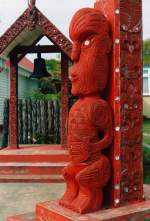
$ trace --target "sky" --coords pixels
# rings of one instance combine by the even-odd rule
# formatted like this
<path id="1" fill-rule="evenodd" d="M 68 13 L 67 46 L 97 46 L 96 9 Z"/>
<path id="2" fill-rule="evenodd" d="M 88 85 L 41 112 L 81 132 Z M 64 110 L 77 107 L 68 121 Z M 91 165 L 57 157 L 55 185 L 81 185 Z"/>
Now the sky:
<path id="1" fill-rule="evenodd" d="M 36 0 L 36 5 L 58 28 L 61 31 L 68 37 L 68 29 L 70 20 L 72 16 L 79 8 L 86 7 L 93 7 L 94 1 L 95 0 Z M 19 15 L 21 15 L 28 5 L 28 0 L 0 0 L 0 35 L 2 35 L 13 22 L 17 19 Z M 143 38 L 146 39 L 150 38 L 150 0 L 143 0 Z"/>
<path id="2" fill-rule="evenodd" d="M 50 20 L 66 35 L 68 36 L 68 29 L 70 20 L 72 16 L 79 8 L 86 7 L 93 7 L 93 4 L 94 0 L 36 0 L 36 5 L 48 18 Z M 11 24 L 16 20 L 19 15 L 21 15 L 28 5 L 28 0 L 0 0 L 0 36 L 10 25 Z"/>

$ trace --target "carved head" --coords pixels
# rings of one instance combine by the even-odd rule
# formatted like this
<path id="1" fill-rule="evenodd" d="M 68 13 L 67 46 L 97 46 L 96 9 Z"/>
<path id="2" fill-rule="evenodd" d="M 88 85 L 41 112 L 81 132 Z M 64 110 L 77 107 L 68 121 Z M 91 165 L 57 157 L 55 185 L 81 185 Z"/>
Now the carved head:
<path id="1" fill-rule="evenodd" d="M 72 38 L 73 44 L 72 55 L 73 65 L 70 71 L 70 76 L 72 83 L 72 94 L 78 96 L 90 94 L 97 93 L 104 89 L 106 85 L 108 78 L 108 54 L 111 48 L 111 40 L 109 36 L 109 23 L 105 17 L 100 11 L 93 8 L 83 8 L 76 13 L 73 17 L 71 22 L 69 31 L 71 40 Z"/>

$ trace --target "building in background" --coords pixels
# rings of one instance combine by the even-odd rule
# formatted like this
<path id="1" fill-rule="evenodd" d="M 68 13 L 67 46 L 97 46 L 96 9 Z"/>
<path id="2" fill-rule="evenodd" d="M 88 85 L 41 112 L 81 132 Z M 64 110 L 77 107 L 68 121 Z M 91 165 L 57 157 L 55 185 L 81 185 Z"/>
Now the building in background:
<path id="1" fill-rule="evenodd" d="M 38 89 L 39 85 L 38 81 L 34 79 L 30 79 L 29 77 L 31 74 L 33 70 L 33 63 L 25 57 L 20 61 L 18 69 L 18 93 L 19 99 L 29 98 L 31 94 L 34 90 Z M 4 59 L 0 57 L 0 126 L 2 126 L 3 122 L 3 106 L 5 98 L 9 98 L 9 90 L 10 86 L 9 77 L 9 63 Z M 148 118 L 150 118 L 150 65 L 145 65 L 143 68 L 143 115 Z"/>
<path id="2" fill-rule="evenodd" d="M 33 63 L 25 57 L 20 61 L 20 62 L 18 66 L 18 95 L 19 99 L 28 98 L 29 98 L 33 90 L 39 89 L 38 88 L 38 81 L 34 79 L 30 79 L 29 77 L 31 74 L 33 70 Z M 4 59 L 0 57 L 0 125 L 4 124 L 3 123 L 3 108 L 4 100 L 9 97 L 10 82 L 9 79 L 9 62 Z"/>
<path id="3" fill-rule="evenodd" d="M 143 70 L 143 115 L 148 118 L 150 118 L 150 65 L 144 65 Z"/>

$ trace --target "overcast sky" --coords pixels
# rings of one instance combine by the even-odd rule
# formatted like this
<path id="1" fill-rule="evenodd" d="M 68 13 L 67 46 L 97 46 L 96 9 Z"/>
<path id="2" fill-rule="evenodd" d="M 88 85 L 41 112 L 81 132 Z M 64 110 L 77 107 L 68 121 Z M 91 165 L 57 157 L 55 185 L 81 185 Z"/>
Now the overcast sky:
<path id="1" fill-rule="evenodd" d="M 36 0 L 36 5 L 55 25 L 64 33 L 68 36 L 68 30 L 69 22 L 74 12 L 75 13 L 79 8 L 86 7 L 93 7 L 93 4 L 94 0 Z M 0 0 L 0 35 L 9 27 L 11 23 L 15 21 L 20 14 L 25 10 L 28 5 L 28 0 Z"/>
<path id="2" fill-rule="evenodd" d="M 39 9 L 66 35 L 68 36 L 68 29 L 70 20 L 72 16 L 79 8 L 86 7 L 93 7 L 94 1 L 95 0 L 36 0 L 36 4 Z M 28 4 L 28 0 L 0 0 L 0 35 L 2 35 L 6 30 L 22 13 L 26 8 Z M 143 0 L 143 35 L 144 39 L 146 39 L 150 38 L 150 0 Z"/>
<path id="3" fill-rule="evenodd" d="M 36 0 L 36 4 L 39 9 L 54 23 L 55 23 L 57 27 L 67 35 L 68 35 L 68 28 L 70 19 L 74 12 L 78 9 L 84 7 L 93 7 L 94 0 Z M 27 0 L 0 0 L 0 35 L 12 24 L 22 12 L 26 9 L 28 2 Z M 143 33 L 144 39 L 150 38 L 150 0 L 143 0 L 143 19 L 144 31 Z"/>

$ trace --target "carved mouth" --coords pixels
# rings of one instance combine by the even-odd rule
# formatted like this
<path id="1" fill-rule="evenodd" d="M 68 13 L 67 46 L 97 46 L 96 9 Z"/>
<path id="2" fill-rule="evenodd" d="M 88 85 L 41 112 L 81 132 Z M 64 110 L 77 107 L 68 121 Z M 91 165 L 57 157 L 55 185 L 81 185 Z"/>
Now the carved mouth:
<path id="1" fill-rule="evenodd" d="M 69 76 L 69 80 L 72 81 L 72 78 L 70 74 Z"/>
<path id="2" fill-rule="evenodd" d="M 71 81 L 72 83 L 76 83 L 77 82 L 77 78 L 73 78 Z"/>
<path id="3" fill-rule="evenodd" d="M 74 83 L 75 82 L 79 79 L 75 76 L 72 76 L 70 73 L 69 78 L 69 80 Z"/>

